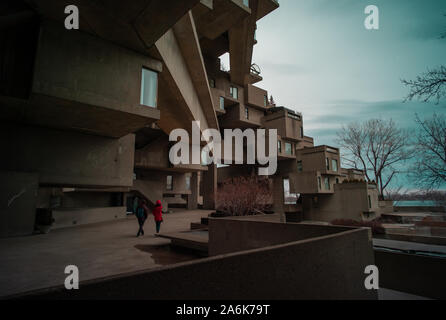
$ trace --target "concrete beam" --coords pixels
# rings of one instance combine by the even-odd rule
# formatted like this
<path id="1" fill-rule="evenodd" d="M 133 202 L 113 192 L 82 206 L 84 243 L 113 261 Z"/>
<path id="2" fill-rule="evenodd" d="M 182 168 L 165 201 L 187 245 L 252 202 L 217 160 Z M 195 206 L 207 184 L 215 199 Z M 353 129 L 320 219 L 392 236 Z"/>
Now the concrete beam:
<path id="1" fill-rule="evenodd" d="M 252 13 L 251 15 L 241 21 L 229 30 L 229 42 L 231 82 L 244 86 L 250 82 L 250 70 L 252 62 L 252 58 L 254 42 L 254 38 L 256 27 L 256 18 L 258 7 L 258 0 L 250 0 L 250 6 Z"/>
<path id="2" fill-rule="evenodd" d="M 197 38 L 190 15 L 180 22 L 175 28 L 170 30 L 159 39 L 155 45 L 156 54 L 164 63 L 164 71 L 160 74 L 159 97 L 159 108 L 163 117 L 156 123 L 164 132 L 168 134 L 175 129 L 182 128 L 191 132 L 191 121 L 200 121 L 202 130 L 209 128 L 218 128 L 218 124 L 213 106 L 208 84 L 203 83 L 208 80 L 204 69 L 204 64 L 201 55 L 195 55 L 200 50 Z M 202 70 L 197 70 L 191 71 L 195 66 Z M 187 40 L 192 41 L 186 46 Z"/>
<path id="3" fill-rule="evenodd" d="M 242 0 L 213 0 L 213 9 L 210 10 L 202 5 L 196 6 L 193 10 L 194 17 L 196 22 L 198 32 L 200 36 L 203 36 L 209 39 L 214 40 L 228 30 L 234 25 L 251 14 L 251 9 L 245 6 Z"/>

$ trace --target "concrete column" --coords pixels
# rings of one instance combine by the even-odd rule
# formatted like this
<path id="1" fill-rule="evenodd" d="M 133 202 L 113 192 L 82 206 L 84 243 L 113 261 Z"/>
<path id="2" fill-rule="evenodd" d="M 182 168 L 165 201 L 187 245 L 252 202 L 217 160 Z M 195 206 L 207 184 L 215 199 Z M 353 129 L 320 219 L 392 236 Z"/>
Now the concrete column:
<path id="1" fill-rule="evenodd" d="M 203 189 L 202 191 L 203 195 L 203 209 L 208 210 L 215 210 L 216 208 L 215 204 L 217 193 L 217 165 L 208 165 L 208 171 L 203 172 L 202 179 L 203 177 L 203 185 L 202 183 Z"/>
<path id="2" fill-rule="evenodd" d="M 39 176 L 35 173 L 10 172 L 2 171 L 0 175 L 0 238 L 17 236 L 32 235 L 34 228 L 36 213 L 36 206 Z"/>
<path id="3" fill-rule="evenodd" d="M 191 194 L 189 195 L 188 196 L 188 202 L 187 206 L 188 210 L 196 210 L 198 207 L 199 186 L 198 183 L 198 174 L 194 172 L 191 176 L 190 185 L 191 190 Z"/>
<path id="4" fill-rule="evenodd" d="M 286 222 L 286 220 L 284 208 L 284 195 L 283 178 L 280 176 L 274 176 L 273 181 L 273 205 L 274 211 L 275 213 L 280 215 L 280 221 L 284 223 Z"/>

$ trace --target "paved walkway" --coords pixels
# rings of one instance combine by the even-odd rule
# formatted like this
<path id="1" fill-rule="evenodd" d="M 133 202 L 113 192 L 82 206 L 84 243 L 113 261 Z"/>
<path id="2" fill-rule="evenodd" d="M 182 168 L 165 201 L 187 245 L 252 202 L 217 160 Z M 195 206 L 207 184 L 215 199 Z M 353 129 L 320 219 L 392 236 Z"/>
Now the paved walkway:
<path id="1" fill-rule="evenodd" d="M 136 238 L 138 227 L 134 216 L 123 220 L 56 230 L 51 231 L 48 235 L 38 235 L 16 238 L 0 239 L 0 297 L 42 288 L 63 285 L 66 276 L 64 272 L 66 265 L 76 265 L 79 269 L 81 281 L 125 273 L 139 271 L 190 260 L 198 258 L 192 254 L 172 252 L 168 245 L 171 241 L 154 236 L 155 222 L 150 218 L 145 225 L 145 237 Z M 211 211 L 198 211 L 185 211 L 164 215 L 164 223 L 160 232 L 166 233 L 190 230 L 190 222 L 199 222 L 201 217 L 207 216 Z"/>

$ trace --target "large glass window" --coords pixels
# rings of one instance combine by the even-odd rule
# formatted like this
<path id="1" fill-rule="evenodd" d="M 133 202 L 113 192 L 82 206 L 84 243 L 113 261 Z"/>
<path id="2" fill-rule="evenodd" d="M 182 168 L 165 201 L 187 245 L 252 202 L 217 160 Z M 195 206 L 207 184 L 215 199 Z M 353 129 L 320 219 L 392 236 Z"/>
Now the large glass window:
<path id="1" fill-rule="evenodd" d="M 329 170 L 330 170 L 329 158 L 326 158 L 326 169 Z"/>
<path id="2" fill-rule="evenodd" d="M 291 155 L 293 154 L 292 145 L 291 143 L 286 142 L 285 145 L 285 152 L 287 155 Z"/>
<path id="3" fill-rule="evenodd" d="M 231 86 L 230 89 L 230 96 L 235 99 L 238 99 L 238 88 L 233 86 Z"/>
<path id="4" fill-rule="evenodd" d="M 220 97 L 219 100 L 220 109 L 223 110 L 225 110 L 225 104 L 224 97 Z"/>
<path id="5" fill-rule="evenodd" d="M 326 190 L 330 190 L 331 189 L 330 184 L 330 179 L 329 177 L 325 177 L 324 181 L 325 187 Z"/>
<path id="6" fill-rule="evenodd" d="M 321 182 L 321 178 L 322 177 L 318 176 L 318 189 L 321 190 L 322 188 Z"/>
<path id="7" fill-rule="evenodd" d="M 302 161 L 297 161 L 297 166 L 298 172 L 302 172 L 303 170 L 303 166 Z"/>
<path id="8" fill-rule="evenodd" d="M 278 141 L 278 153 L 282 153 L 282 146 L 281 141 Z"/>
<path id="9" fill-rule="evenodd" d="M 155 108 L 157 107 L 157 101 L 158 79 L 158 73 L 148 69 L 144 68 L 142 69 L 141 88 L 141 97 L 140 104 L 143 105 Z"/>
<path id="10" fill-rule="evenodd" d="M 173 176 L 169 176 L 171 175 L 167 176 L 166 190 L 171 191 L 173 190 Z"/>
<path id="11" fill-rule="evenodd" d="M 189 190 L 187 191 L 191 190 L 191 178 L 190 176 L 186 176 L 186 181 L 185 179 L 186 186 L 186 190 Z"/>
<path id="12" fill-rule="evenodd" d="M 243 0 L 243 4 L 247 7 L 249 7 L 249 0 Z"/>
<path id="13" fill-rule="evenodd" d="M 337 172 L 338 170 L 338 161 L 336 159 L 332 159 L 332 171 L 333 171 Z"/>

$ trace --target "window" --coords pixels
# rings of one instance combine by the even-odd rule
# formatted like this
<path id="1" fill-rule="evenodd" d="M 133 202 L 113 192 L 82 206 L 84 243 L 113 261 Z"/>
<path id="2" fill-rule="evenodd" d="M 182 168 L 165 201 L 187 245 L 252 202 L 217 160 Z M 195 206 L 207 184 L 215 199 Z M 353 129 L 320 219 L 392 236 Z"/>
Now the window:
<path id="1" fill-rule="evenodd" d="M 243 4 L 247 7 L 249 7 L 249 0 L 243 0 Z"/>
<path id="2" fill-rule="evenodd" d="M 245 107 L 245 117 L 248 121 L 249 119 L 249 111 L 248 107 Z"/>
<path id="3" fill-rule="evenodd" d="M 282 153 L 282 146 L 281 141 L 278 141 L 278 153 Z"/>
<path id="4" fill-rule="evenodd" d="M 336 159 L 332 159 L 332 171 L 333 171 L 337 172 L 338 170 L 338 161 Z"/>
<path id="5" fill-rule="evenodd" d="M 171 175 L 167 176 L 167 183 L 166 188 L 168 191 L 172 191 L 173 189 L 173 176 L 169 176 Z"/>
<path id="6" fill-rule="evenodd" d="M 224 97 L 220 97 L 219 100 L 219 105 L 221 110 L 225 110 L 225 104 Z"/>
<path id="7" fill-rule="evenodd" d="M 326 169 L 329 170 L 330 170 L 329 159 L 330 158 L 326 158 Z"/>
<path id="8" fill-rule="evenodd" d="M 330 179 L 329 177 L 325 177 L 324 181 L 325 187 L 326 190 L 330 190 L 331 189 L 330 184 Z"/>
<path id="9" fill-rule="evenodd" d="M 264 97 L 264 107 L 267 107 L 268 103 L 268 97 L 266 94 Z"/>
<path id="10" fill-rule="evenodd" d="M 300 127 L 301 137 L 302 139 L 304 136 L 304 132 L 303 127 Z"/>
<path id="11" fill-rule="evenodd" d="M 233 86 L 231 86 L 230 89 L 230 96 L 235 99 L 238 99 L 238 88 Z"/>
<path id="12" fill-rule="evenodd" d="M 321 178 L 322 177 L 318 176 L 318 189 L 321 190 L 322 189 L 321 182 Z"/>
<path id="13" fill-rule="evenodd" d="M 215 82 L 215 80 L 213 79 L 209 79 L 209 84 L 211 88 L 215 88 L 216 87 Z"/>
<path id="14" fill-rule="evenodd" d="M 148 69 L 144 68 L 142 69 L 141 88 L 141 97 L 140 104 L 146 106 L 157 108 L 157 100 L 158 78 L 158 73 Z"/>
<path id="15" fill-rule="evenodd" d="M 339 184 L 339 178 L 336 178 L 336 184 Z"/>
<path id="16" fill-rule="evenodd" d="M 371 197 L 372 196 L 368 195 L 368 201 L 370 210 L 372 207 Z"/>
<path id="17" fill-rule="evenodd" d="M 187 191 L 191 190 L 191 178 L 190 176 L 186 176 L 185 181 L 186 186 L 186 190 L 189 190 Z"/>
<path id="18" fill-rule="evenodd" d="M 297 168 L 298 172 L 302 172 L 303 170 L 303 165 L 302 161 L 297 161 Z"/>
<path id="19" fill-rule="evenodd" d="M 285 145 L 285 152 L 287 155 L 291 155 L 293 154 L 292 145 L 291 143 L 286 142 Z"/>

